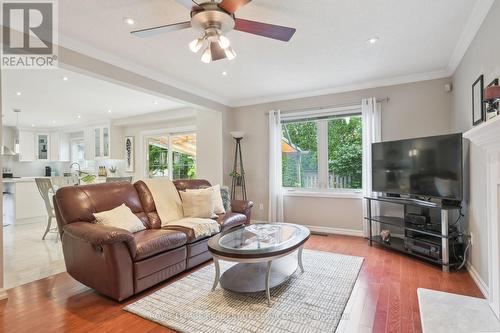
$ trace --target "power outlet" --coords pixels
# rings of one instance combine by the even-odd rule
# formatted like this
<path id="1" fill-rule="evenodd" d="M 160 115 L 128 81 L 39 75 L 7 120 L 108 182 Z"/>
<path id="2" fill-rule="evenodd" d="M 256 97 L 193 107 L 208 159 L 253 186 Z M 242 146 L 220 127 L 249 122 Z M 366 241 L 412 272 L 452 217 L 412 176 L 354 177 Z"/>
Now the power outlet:
<path id="1" fill-rule="evenodd" d="M 259 210 L 264 210 L 264 204 L 263 203 L 259 203 Z"/>

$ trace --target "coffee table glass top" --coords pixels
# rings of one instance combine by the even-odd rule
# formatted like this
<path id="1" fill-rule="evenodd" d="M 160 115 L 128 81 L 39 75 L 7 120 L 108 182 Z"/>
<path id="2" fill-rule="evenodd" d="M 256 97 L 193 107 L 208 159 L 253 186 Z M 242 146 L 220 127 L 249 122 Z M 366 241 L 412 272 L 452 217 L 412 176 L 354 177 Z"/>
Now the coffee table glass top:
<path id="1" fill-rule="evenodd" d="M 218 242 L 220 247 L 230 250 L 239 250 L 243 251 L 248 250 L 252 251 L 259 250 L 267 250 L 278 247 L 290 242 L 291 243 L 304 239 L 304 231 L 301 227 L 291 224 L 255 224 L 241 228 L 240 228 L 221 237 Z"/>

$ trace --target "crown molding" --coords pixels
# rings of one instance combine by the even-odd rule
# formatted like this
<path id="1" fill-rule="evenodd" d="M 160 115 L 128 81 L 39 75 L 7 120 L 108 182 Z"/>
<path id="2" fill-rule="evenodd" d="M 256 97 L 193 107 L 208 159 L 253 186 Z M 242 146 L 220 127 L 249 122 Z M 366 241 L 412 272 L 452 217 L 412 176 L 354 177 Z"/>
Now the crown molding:
<path id="1" fill-rule="evenodd" d="M 326 89 L 303 92 L 298 93 L 247 99 L 235 100 L 230 102 L 229 106 L 233 107 L 240 107 L 259 104 L 277 102 L 281 101 L 319 96 L 333 94 L 362 90 L 383 87 L 430 80 L 450 77 L 452 73 L 447 70 L 440 70 L 431 72 L 412 74 L 403 76 L 393 77 L 370 81 L 357 84 L 342 86 Z"/>
<path id="2" fill-rule="evenodd" d="M 475 4 L 457 44 L 450 58 L 447 68 L 448 72 L 454 73 L 478 32 L 482 24 L 490 10 L 495 1 L 496 0 L 478 0 Z"/>
<path id="3" fill-rule="evenodd" d="M 177 88 L 184 91 L 207 99 L 221 104 L 227 106 L 229 101 L 226 99 L 195 86 L 179 81 L 168 76 L 152 70 L 120 57 L 76 40 L 59 33 L 59 46 L 67 48 L 85 55 L 125 69 L 135 74 L 137 74 Z M 181 100 L 175 98 L 175 95 L 170 98 L 184 103 L 191 104 L 191 103 Z"/>

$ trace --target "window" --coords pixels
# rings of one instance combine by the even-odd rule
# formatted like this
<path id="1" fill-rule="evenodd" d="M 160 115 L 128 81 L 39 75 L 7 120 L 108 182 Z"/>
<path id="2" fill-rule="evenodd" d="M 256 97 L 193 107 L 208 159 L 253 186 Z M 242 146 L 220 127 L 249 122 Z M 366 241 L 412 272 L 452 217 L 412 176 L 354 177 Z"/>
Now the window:
<path id="1" fill-rule="evenodd" d="M 74 162 L 80 163 L 84 161 L 85 159 L 85 146 L 83 138 L 79 138 L 75 139 L 71 139 L 71 161 Z"/>
<path id="2" fill-rule="evenodd" d="M 148 178 L 164 177 L 168 177 L 168 136 L 156 136 L 147 138 L 148 160 Z"/>
<path id="3" fill-rule="evenodd" d="M 178 135 L 172 135 L 173 165 L 173 172 L 172 179 L 192 179 L 196 177 L 196 134 L 182 134 Z"/>
<path id="4" fill-rule="evenodd" d="M 282 159 L 283 187 L 314 188 L 319 188 L 317 140 L 317 123 L 314 121 L 299 121 L 295 122 L 282 124 Z"/>
<path id="5" fill-rule="evenodd" d="M 285 118 L 282 122 L 282 181 L 283 187 L 300 189 L 329 190 L 358 190 L 362 188 L 362 121 L 360 113 L 346 113 L 314 118 L 290 119 Z"/>
<path id="6" fill-rule="evenodd" d="M 94 171 L 96 166 L 95 160 L 85 160 L 85 143 L 83 138 L 72 138 L 71 141 L 71 162 L 75 162 L 79 164 L 81 171 Z"/>
<path id="7" fill-rule="evenodd" d="M 150 136 L 146 138 L 147 156 L 148 161 L 147 166 L 147 178 L 168 177 L 172 179 L 191 179 L 196 178 L 196 134 L 192 133 L 184 133 L 180 134 L 160 135 Z"/>

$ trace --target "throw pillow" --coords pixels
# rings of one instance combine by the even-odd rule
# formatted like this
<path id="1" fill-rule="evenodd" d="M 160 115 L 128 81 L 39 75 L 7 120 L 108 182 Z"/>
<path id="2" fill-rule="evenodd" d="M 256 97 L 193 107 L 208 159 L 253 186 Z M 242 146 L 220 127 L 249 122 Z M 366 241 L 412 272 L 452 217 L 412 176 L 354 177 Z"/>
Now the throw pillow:
<path id="1" fill-rule="evenodd" d="M 200 190 L 198 191 L 191 191 L 179 192 L 182 200 L 182 204 L 184 213 L 184 217 L 207 218 L 213 218 L 217 216 L 214 212 L 213 197 L 213 190 Z"/>
<path id="2" fill-rule="evenodd" d="M 131 210 L 131 209 L 124 204 L 115 208 L 114 209 L 93 214 L 96 220 L 96 223 L 105 225 L 124 229 L 129 231 L 133 233 L 146 229 L 141 221 Z"/>
<path id="3" fill-rule="evenodd" d="M 226 212 L 232 211 L 231 210 L 231 204 L 229 188 L 228 186 L 221 186 L 221 195 L 223 203 L 224 208 Z"/>
<path id="4" fill-rule="evenodd" d="M 211 191 L 213 195 L 212 197 L 213 201 L 214 211 L 215 214 L 222 214 L 226 213 L 221 194 L 221 189 L 220 185 L 215 185 L 215 186 L 197 189 L 189 189 L 185 190 L 188 192 L 207 191 Z"/>

